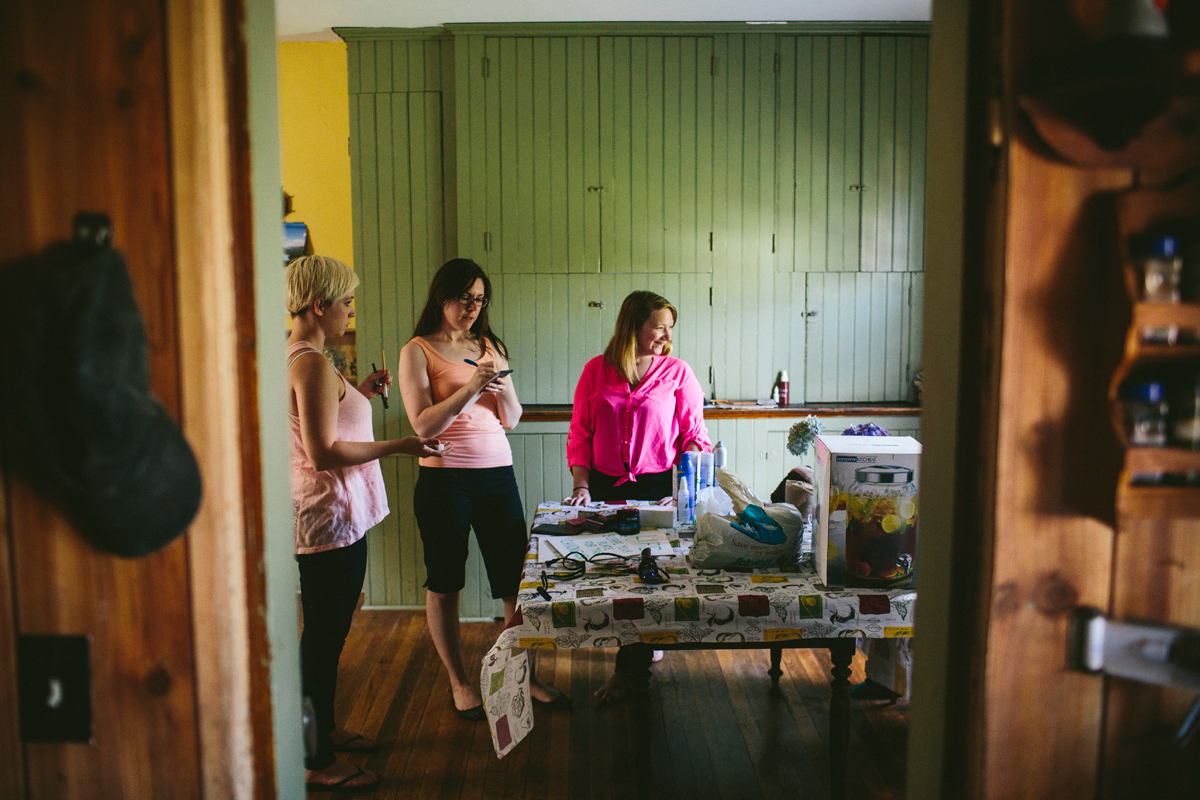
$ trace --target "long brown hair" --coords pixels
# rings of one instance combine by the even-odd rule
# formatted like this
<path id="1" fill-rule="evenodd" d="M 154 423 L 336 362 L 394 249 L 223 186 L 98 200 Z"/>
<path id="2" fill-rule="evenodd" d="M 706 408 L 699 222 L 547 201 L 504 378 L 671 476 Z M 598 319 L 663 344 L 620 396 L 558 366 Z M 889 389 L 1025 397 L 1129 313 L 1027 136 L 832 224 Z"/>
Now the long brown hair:
<path id="1" fill-rule="evenodd" d="M 492 293 L 491 282 L 480 266 L 470 259 L 456 258 L 445 263 L 433 277 L 426 302 L 416 324 L 413 336 L 424 336 L 439 330 L 443 320 L 443 307 L 446 302 L 467 293 L 477 279 L 483 281 L 484 295 L 489 300 L 489 305 L 482 307 L 478 317 L 469 331 L 480 340 L 480 356 L 485 354 L 487 343 L 507 361 L 508 351 L 501 339 L 491 330 L 488 315 Z"/>
<path id="2" fill-rule="evenodd" d="M 630 293 L 624 300 L 618 315 L 613 335 L 604 352 L 605 360 L 624 376 L 631 385 L 637 384 L 636 369 L 637 338 L 641 328 L 654 312 L 665 308 L 671 311 L 673 318 L 677 323 L 678 315 L 677 309 L 667 300 L 652 291 L 641 290 Z M 664 344 L 663 354 L 668 355 L 671 351 L 671 342 Z"/>

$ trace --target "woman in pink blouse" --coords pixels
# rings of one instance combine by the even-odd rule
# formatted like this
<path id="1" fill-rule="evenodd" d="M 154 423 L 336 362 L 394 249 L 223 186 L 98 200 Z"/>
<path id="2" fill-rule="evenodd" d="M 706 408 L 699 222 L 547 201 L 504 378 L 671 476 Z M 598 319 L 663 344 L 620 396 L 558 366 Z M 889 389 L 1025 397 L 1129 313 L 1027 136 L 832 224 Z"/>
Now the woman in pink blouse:
<path id="1" fill-rule="evenodd" d="M 712 450 L 702 414 L 704 394 L 691 368 L 684 361 L 670 356 L 672 332 L 679 313 L 668 300 L 650 291 L 634 291 L 624 300 L 610 341 L 603 355 L 591 359 L 585 366 L 576 388 L 566 453 L 573 480 L 573 493 L 563 501 L 571 505 L 610 500 L 651 500 L 668 503 L 672 492 L 671 472 L 683 452 Z M 619 648 L 615 673 L 595 694 L 601 699 L 617 701 L 629 691 L 647 686 L 653 650 L 647 645 L 636 644 Z"/>

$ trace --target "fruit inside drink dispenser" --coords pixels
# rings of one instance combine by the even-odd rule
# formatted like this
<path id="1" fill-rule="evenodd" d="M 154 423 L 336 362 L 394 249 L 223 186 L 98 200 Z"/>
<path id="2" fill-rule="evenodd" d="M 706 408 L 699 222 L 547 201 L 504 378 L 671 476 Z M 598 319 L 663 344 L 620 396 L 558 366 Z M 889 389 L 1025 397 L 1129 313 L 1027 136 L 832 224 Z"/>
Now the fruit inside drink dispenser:
<path id="1" fill-rule="evenodd" d="M 857 585 L 890 586 L 908 581 L 912 576 L 915 552 L 917 512 L 917 493 L 912 483 L 913 471 L 905 467 L 879 465 L 855 469 L 855 481 L 846 492 L 846 566 L 849 578 Z"/>

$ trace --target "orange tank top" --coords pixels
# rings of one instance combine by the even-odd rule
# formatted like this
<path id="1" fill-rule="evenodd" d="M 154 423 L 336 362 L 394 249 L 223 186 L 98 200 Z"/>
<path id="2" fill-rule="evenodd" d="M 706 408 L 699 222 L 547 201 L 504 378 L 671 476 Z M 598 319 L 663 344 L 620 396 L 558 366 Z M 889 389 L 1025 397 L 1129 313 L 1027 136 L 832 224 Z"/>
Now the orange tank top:
<path id="1" fill-rule="evenodd" d="M 459 415 L 437 438 L 454 446 L 443 458 L 420 458 L 420 466 L 480 468 L 507 466 L 513 463 L 511 451 L 505 431 L 499 420 L 496 397 L 490 394 L 483 394 L 466 410 Z M 433 404 L 442 402 L 467 383 L 475 373 L 475 368 L 464 362 L 453 362 L 443 356 L 428 342 L 421 337 L 413 338 L 426 354 Z M 489 344 L 484 358 L 494 355 Z"/>

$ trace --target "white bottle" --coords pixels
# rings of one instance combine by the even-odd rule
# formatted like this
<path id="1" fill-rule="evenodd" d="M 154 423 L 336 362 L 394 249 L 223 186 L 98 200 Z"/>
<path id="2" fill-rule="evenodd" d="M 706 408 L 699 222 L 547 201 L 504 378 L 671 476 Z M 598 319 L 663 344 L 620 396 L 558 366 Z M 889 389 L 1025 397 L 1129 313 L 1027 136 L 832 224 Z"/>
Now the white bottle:
<path id="1" fill-rule="evenodd" d="M 688 486 L 689 481 L 685 479 L 679 481 L 676 502 L 676 526 L 683 526 L 692 524 L 691 513 L 691 498 Z"/>
<path id="2" fill-rule="evenodd" d="M 701 452 L 699 456 L 699 468 L 697 486 L 697 495 L 706 488 L 711 487 L 714 483 L 714 454 L 710 452 Z"/>
<path id="3" fill-rule="evenodd" d="M 719 440 L 714 451 L 714 470 L 717 469 L 726 468 L 727 464 L 727 451 L 722 442 Z"/>

